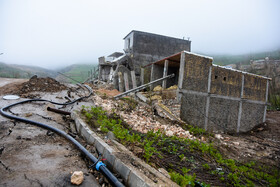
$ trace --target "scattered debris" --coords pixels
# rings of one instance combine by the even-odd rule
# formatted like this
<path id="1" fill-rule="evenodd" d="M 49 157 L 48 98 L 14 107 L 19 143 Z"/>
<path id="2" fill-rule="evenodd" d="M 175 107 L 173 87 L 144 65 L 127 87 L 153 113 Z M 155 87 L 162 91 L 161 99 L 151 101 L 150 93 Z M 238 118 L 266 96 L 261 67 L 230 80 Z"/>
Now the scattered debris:
<path id="1" fill-rule="evenodd" d="M 164 89 L 159 85 L 157 86 L 153 89 L 154 92 L 161 91 Z"/>
<path id="2" fill-rule="evenodd" d="M 33 115 L 32 113 L 27 113 L 26 112 L 25 117 L 29 117 Z"/>
<path id="3" fill-rule="evenodd" d="M 175 90 L 179 87 L 176 85 L 174 85 L 172 86 L 166 89 L 169 90 Z"/>
<path id="4" fill-rule="evenodd" d="M 84 180 L 84 176 L 82 171 L 76 171 L 72 174 L 71 179 L 71 183 L 76 185 L 80 185 L 83 181 Z"/>

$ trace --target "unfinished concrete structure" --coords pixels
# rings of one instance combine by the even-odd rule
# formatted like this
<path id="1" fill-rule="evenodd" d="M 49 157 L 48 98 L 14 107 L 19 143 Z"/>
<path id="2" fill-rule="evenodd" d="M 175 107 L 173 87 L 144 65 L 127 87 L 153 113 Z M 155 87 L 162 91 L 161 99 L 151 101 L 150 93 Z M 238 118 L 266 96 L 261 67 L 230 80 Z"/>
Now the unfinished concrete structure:
<path id="1" fill-rule="evenodd" d="M 231 69 L 226 68 L 212 64 L 213 58 L 204 56 L 184 51 L 150 64 L 151 68 L 151 81 L 173 73 L 178 74 L 172 79 L 163 81 L 162 86 L 165 88 L 175 84 L 178 84 L 177 96 L 181 104 L 180 116 L 182 120 L 192 125 L 198 126 L 207 130 L 221 131 L 226 132 L 246 132 L 250 130 L 256 125 L 265 122 L 266 112 L 267 107 L 269 78 Z"/>
<path id="2" fill-rule="evenodd" d="M 107 81 L 110 80 L 110 72 L 114 71 L 113 76 L 113 80 L 118 80 L 118 74 L 120 65 L 124 66 L 127 70 L 135 72 L 137 85 L 138 87 L 141 83 L 140 78 L 141 72 L 141 68 L 153 62 L 161 59 L 184 50 L 189 52 L 191 49 L 191 41 L 187 40 L 170 37 L 139 31 L 134 30 L 127 34 L 124 38 L 124 49 L 125 55 L 119 56 L 113 60 L 105 60 L 105 57 L 99 57 L 99 71 L 100 73 L 99 80 Z M 150 75 L 150 69 L 146 67 L 146 75 Z"/>

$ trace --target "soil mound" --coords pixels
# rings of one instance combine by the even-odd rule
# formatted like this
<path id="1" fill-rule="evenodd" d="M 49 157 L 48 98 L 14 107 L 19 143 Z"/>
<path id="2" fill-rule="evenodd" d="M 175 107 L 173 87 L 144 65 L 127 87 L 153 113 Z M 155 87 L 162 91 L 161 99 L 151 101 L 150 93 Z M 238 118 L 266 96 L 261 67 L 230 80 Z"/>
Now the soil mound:
<path id="1" fill-rule="evenodd" d="M 1 89 L 5 89 L 4 87 L 8 88 L 5 90 L 7 91 L 3 91 L 3 94 L 16 94 L 22 96 L 31 92 L 37 92 L 35 91 L 46 92 L 56 92 L 67 89 L 67 87 L 54 79 L 49 77 L 43 78 L 39 78 L 35 75 L 29 79 L 30 80 L 21 84 L 17 84 L 13 85 L 13 84 L 6 85 Z"/>
<path id="2" fill-rule="evenodd" d="M 62 90 L 66 90 L 64 89 L 68 88 L 64 85 L 60 83 L 54 79 L 49 77 L 45 78 L 39 78 L 36 76 L 32 76 L 29 81 L 20 85 L 22 86 L 20 90 L 19 89 L 19 94 L 22 94 L 35 91 L 52 92 L 57 92 Z"/>

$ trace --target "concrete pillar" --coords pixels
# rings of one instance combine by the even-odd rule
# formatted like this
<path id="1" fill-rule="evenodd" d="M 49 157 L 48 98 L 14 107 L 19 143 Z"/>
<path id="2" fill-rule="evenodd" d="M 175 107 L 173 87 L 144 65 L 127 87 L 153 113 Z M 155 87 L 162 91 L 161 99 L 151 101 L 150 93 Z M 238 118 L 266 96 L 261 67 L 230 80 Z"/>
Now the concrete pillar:
<path id="1" fill-rule="evenodd" d="M 132 83 L 133 88 L 136 88 L 137 87 L 136 80 L 135 71 L 131 71 L 131 75 Z"/>
<path id="2" fill-rule="evenodd" d="M 124 92 L 124 87 L 123 76 L 121 72 L 118 72 L 119 84 L 119 90 L 120 92 Z"/>
<path id="3" fill-rule="evenodd" d="M 110 70 L 109 77 L 109 81 L 112 81 L 114 72 L 113 67 L 111 67 Z"/>
<path id="4" fill-rule="evenodd" d="M 141 85 L 144 85 L 144 68 L 141 67 L 141 72 L 140 79 Z"/>
<path id="5" fill-rule="evenodd" d="M 269 84 L 269 80 L 267 80 L 266 89 L 266 95 L 265 104 L 264 111 L 263 120 L 263 124 L 266 120 L 266 115 L 267 109 L 268 95 Z"/>
<path id="6" fill-rule="evenodd" d="M 238 116 L 237 127 L 236 132 L 239 133 L 241 121 L 242 113 L 242 107 L 243 101 L 242 101 L 244 89 L 244 81 L 245 77 L 243 73 L 242 75 L 242 79 L 241 92 L 240 96 L 241 100 L 239 102 L 239 107 Z"/>
<path id="7" fill-rule="evenodd" d="M 209 113 L 210 99 L 211 83 L 212 67 L 212 66 L 209 67 L 208 82 L 208 87 L 207 92 L 208 94 L 206 102 L 205 118 L 204 129 L 207 130 L 209 117 Z"/>
<path id="8" fill-rule="evenodd" d="M 127 72 L 124 72 L 124 79 L 125 87 L 125 91 L 128 91 L 129 89 L 129 83 L 128 76 Z"/>
<path id="9" fill-rule="evenodd" d="M 101 71 L 102 67 L 99 63 L 99 67 L 98 71 L 99 69 L 98 76 L 98 80 L 101 80 L 102 76 L 101 78 L 101 74 L 102 70 Z"/>
<path id="10" fill-rule="evenodd" d="M 180 93 L 180 91 L 182 88 L 184 75 L 185 63 L 185 53 L 183 52 L 181 53 L 180 64 L 179 74 L 178 83 L 177 98 L 178 102 L 181 102 L 182 93 Z"/>
<path id="11" fill-rule="evenodd" d="M 169 61 L 167 60 L 165 60 L 164 67 L 163 77 L 166 77 L 168 73 L 168 65 Z M 166 79 L 164 80 L 163 80 L 162 84 L 162 88 L 165 89 L 166 89 L 166 85 L 167 81 Z"/>

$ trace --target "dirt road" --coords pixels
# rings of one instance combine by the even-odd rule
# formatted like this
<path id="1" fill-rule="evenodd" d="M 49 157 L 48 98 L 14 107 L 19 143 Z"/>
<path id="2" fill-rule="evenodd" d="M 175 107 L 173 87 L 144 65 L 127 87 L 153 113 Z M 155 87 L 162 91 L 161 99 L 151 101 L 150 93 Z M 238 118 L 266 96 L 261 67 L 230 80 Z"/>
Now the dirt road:
<path id="1" fill-rule="evenodd" d="M 85 179 L 81 186 L 100 186 L 93 175 L 89 172 L 86 160 L 82 158 L 80 152 L 70 143 L 63 138 L 53 133 L 35 126 L 7 119 L 0 115 L 0 186 L 72 186 L 70 180 L 71 172 L 78 171 L 83 171 Z M 47 111 L 47 103 L 31 103 L 12 108 L 11 111 L 13 114 L 50 125 L 65 131 L 69 131 L 69 126 L 71 122 L 60 115 Z M 66 102 L 63 96 L 67 95 L 67 91 L 62 91 L 57 93 L 51 93 L 37 92 L 36 94 L 45 99 L 50 99 L 59 102 Z M 15 100 L 2 100 L 3 93 L 0 92 L 0 107 L 16 102 Z M 77 104 L 63 108 L 63 110 L 68 111 L 72 110 L 84 104 L 85 105 L 89 104 L 89 102 L 81 102 Z M 0 79 L 0 87 L 7 86 L 7 82 L 13 82 L 10 80 L 6 80 Z M 12 87 L 22 83 L 22 80 L 17 80 L 10 86 Z M 79 96 L 72 94 L 73 98 Z M 89 145 L 87 148 L 92 149 Z M 83 141 L 77 137 L 79 141 Z"/>

